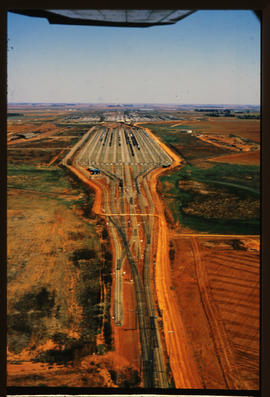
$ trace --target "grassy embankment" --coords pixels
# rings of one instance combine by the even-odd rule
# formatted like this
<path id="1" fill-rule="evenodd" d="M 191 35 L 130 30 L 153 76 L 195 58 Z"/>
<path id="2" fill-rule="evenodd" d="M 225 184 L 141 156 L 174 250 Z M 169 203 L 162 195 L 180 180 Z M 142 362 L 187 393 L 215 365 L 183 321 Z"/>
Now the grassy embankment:
<path id="1" fill-rule="evenodd" d="M 242 234 L 257 234 L 260 230 L 260 212 L 259 208 L 260 182 L 260 166 L 251 166 L 221 163 L 214 165 L 209 163 L 207 168 L 192 165 L 193 161 L 203 160 L 205 165 L 206 159 L 225 153 L 230 153 L 229 149 L 223 149 L 201 141 L 197 138 L 179 130 L 175 132 L 174 127 L 151 125 L 146 125 L 155 133 L 169 146 L 181 155 L 186 160 L 186 165 L 181 169 L 176 169 L 172 172 L 168 172 L 160 177 L 160 191 L 173 216 L 174 222 L 197 231 L 213 233 Z M 189 125 L 181 125 L 181 129 L 187 129 Z"/>

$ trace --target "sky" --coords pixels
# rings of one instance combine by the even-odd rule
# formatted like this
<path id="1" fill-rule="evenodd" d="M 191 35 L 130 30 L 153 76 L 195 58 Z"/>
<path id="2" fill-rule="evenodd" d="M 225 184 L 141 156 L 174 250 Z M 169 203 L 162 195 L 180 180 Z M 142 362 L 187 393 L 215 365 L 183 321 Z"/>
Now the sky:
<path id="1" fill-rule="evenodd" d="M 50 25 L 46 19 L 29 17 L 8 13 L 8 102 L 124 103 L 222 104 L 260 105 L 260 23 L 254 12 L 247 10 L 200 10 L 173 25 L 144 28 L 129 28 Z"/>

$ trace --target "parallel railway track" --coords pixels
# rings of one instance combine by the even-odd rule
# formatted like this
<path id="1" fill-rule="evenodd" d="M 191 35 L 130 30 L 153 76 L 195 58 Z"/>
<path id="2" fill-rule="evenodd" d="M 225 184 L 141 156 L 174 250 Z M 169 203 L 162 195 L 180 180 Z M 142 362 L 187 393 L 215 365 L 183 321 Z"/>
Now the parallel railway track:
<path id="1" fill-rule="evenodd" d="M 155 169 L 161 167 L 163 163 L 171 163 L 172 159 L 168 155 L 143 129 L 122 126 L 111 128 L 105 127 L 93 128 L 89 137 L 76 153 L 74 164 L 82 168 L 96 167 L 100 169 L 101 175 L 106 176 L 107 186 L 97 182 L 104 192 L 104 215 L 107 219 L 115 247 L 115 283 L 114 306 L 114 320 L 116 326 L 123 325 L 124 318 L 123 305 L 123 296 L 122 273 L 123 255 L 127 258 L 133 278 L 136 297 L 136 309 L 140 331 L 142 369 L 144 386 L 148 388 L 168 388 L 168 378 L 164 359 L 162 346 L 156 319 L 157 315 L 154 302 L 150 274 L 150 268 L 153 262 L 152 253 L 153 212 L 154 207 L 151 195 L 146 179 L 148 174 Z M 128 220 L 131 221 L 132 232 L 132 244 L 136 248 L 132 250 L 128 232 Z M 114 197 L 117 188 L 120 196 L 116 204 Z M 140 214 L 148 215 L 149 212 L 149 217 L 144 216 L 139 222 Z M 142 263 L 142 270 L 137 266 Z M 143 189 L 146 195 L 140 194 Z M 128 216 L 121 216 L 124 212 Z M 139 253 L 139 259 L 135 253 Z"/>

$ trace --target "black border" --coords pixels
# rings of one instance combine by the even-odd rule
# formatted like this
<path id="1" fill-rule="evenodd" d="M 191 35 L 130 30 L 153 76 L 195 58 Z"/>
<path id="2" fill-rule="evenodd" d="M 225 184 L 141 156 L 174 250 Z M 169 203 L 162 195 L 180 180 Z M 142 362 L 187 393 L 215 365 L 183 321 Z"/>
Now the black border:
<path id="1" fill-rule="evenodd" d="M 1 175 L 1 190 L 0 203 L 2 234 L 0 250 L 1 270 L 1 280 L 0 284 L 1 292 L 1 320 L 0 335 L 1 339 L 0 348 L 0 395 L 35 395 L 39 394 L 46 395 L 56 395 L 101 394 L 106 395 L 111 394 L 128 395 L 132 394 L 175 395 L 241 396 L 251 396 L 270 397 L 270 376 L 269 367 L 270 345 L 269 341 L 270 331 L 268 314 L 269 290 L 268 286 L 269 280 L 269 272 L 270 244 L 268 240 L 270 233 L 269 204 L 270 200 L 269 185 L 270 178 L 269 174 L 270 164 L 268 150 L 270 150 L 269 91 L 270 80 L 269 76 L 270 66 L 269 56 L 270 52 L 269 38 L 270 34 L 270 7 L 269 0 L 263 1 L 251 0 L 247 1 L 231 0 L 226 2 L 222 1 L 217 4 L 213 1 L 194 0 L 184 1 L 176 7 L 167 2 L 161 7 L 155 2 L 147 0 L 142 2 L 141 0 L 125 2 L 121 1 L 99 1 L 77 0 L 75 4 L 69 1 L 57 0 L 11 0 L 1 5 L 0 13 L 1 21 L 0 25 L 1 33 L 0 37 L 1 49 L 1 93 L 0 97 L 1 111 L 0 119 Z M 261 229 L 262 233 L 262 246 L 261 255 L 262 259 L 261 280 L 261 366 L 260 391 L 238 391 L 199 389 L 129 389 L 111 389 L 43 387 L 6 387 L 6 265 L 6 237 L 6 161 L 7 157 L 6 148 L 6 134 L 7 92 L 7 11 L 33 9 L 57 9 L 73 8 L 122 9 L 166 9 L 251 9 L 255 9 L 258 17 L 262 16 L 262 40 L 261 51 L 262 57 L 261 82 L 262 128 L 262 197 L 261 201 L 262 205 Z"/>
<path id="2" fill-rule="evenodd" d="M 0 118 L 1 125 L 0 126 L 0 151 L 1 155 L 0 168 L 0 182 L 1 186 L 0 195 L 1 227 L 0 250 L 0 262 L 1 266 L 0 287 L 0 343 L 0 396 L 5 391 L 6 379 L 6 344 L 7 340 L 6 329 L 6 293 L 7 289 L 6 266 L 7 254 L 6 245 L 7 238 L 6 234 L 7 226 L 6 211 L 7 207 L 6 198 L 7 183 L 6 172 L 7 166 L 6 133 L 6 121 L 7 103 L 6 99 L 7 85 L 7 70 L 6 66 L 7 44 L 6 37 L 7 19 L 5 13 L 0 9 L 0 16 L 1 20 L 0 27 L 0 43 L 1 59 L 0 63 L 1 69 L 1 84 L 0 107 L 1 111 Z"/>
<path id="3" fill-rule="evenodd" d="M 144 388 L 120 389 L 117 388 L 113 389 L 78 387 L 41 387 L 7 387 L 8 395 L 19 395 L 24 393 L 28 396 L 38 394 L 43 395 L 50 394 L 57 395 L 59 394 L 65 397 L 70 394 L 71 395 L 136 395 L 151 395 L 158 396 L 184 395 L 197 396 L 201 395 L 213 396 L 215 397 L 220 396 L 224 397 L 227 396 L 247 397 L 260 396 L 260 391 L 256 390 L 231 390 L 231 391 L 224 389 L 169 389 L 148 389 Z"/>

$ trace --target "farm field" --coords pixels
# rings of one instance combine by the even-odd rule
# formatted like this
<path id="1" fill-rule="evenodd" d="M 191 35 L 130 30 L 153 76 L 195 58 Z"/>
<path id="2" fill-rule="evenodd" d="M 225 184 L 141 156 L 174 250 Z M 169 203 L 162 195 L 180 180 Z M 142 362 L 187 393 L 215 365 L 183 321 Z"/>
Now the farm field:
<path id="1" fill-rule="evenodd" d="M 171 262 L 171 274 L 172 286 L 191 346 L 205 388 L 244 389 L 254 390 L 258 388 L 259 382 L 259 316 L 258 318 L 260 295 L 259 246 L 259 237 L 244 237 L 206 236 L 183 237 L 172 233 L 171 240 L 175 258 Z M 196 311 L 191 309 L 196 307 Z"/>
<path id="2" fill-rule="evenodd" d="M 249 152 L 233 154 L 225 156 L 218 156 L 220 157 L 210 159 L 210 161 L 215 162 L 219 162 L 235 164 L 251 165 L 255 165 L 259 166 L 260 164 L 260 152 L 259 150 L 257 151 Z"/>
<path id="3" fill-rule="evenodd" d="M 207 166 L 207 160 L 211 160 L 223 155 L 227 156 L 234 155 L 238 152 L 246 151 L 246 158 L 248 158 L 248 154 L 254 157 L 253 151 L 259 151 L 260 137 L 260 120 L 248 120 L 225 118 L 209 118 L 206 120 L 194 120 L 192 116 L 186 117 L 184 121 L 179 122 L 181 123 L 170 122 L 166 124 L 162 123 L 146 124 L 142 124 L 149 128 L 163 140 L 166 144 L 170 145 L 187 161 L 191 164 L 202 166 Z"/>
<path id="4" fill-rule="evenodd" d="M 36 105 L 11 105 L 8 129 L 8 386 L 78 386 L 110 388 L 165 388 L 245 390 L 259 389 L 260 195 L 260 121 L 257 113 L 232 111 L 229 115 L 223 110 L 216 115 L 191 109 L 171 110 L 166 107 L 120 109 L 111 105 L 42 104 Z"/>

